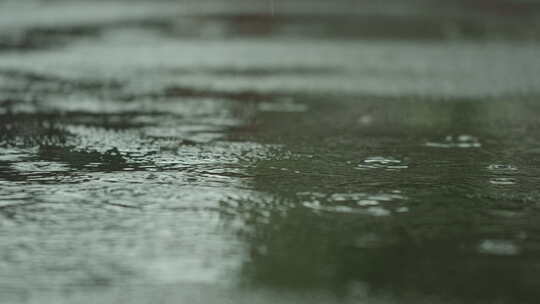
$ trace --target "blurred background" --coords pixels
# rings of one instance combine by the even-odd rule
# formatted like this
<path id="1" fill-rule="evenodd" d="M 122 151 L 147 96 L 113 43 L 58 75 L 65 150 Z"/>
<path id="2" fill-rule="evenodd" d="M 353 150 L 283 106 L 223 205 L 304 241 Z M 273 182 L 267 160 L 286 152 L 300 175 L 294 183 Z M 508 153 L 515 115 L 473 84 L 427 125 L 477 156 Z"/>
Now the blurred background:
<path id="1" fill-rule="evenodd" d="M 540 112 L 540 2 L 520 0 L 421 1 L 203 0 L 154 1 L 0 0 L 0 303 L 537 303 L 540 293 L 540 137 L 538 116 Z"/>

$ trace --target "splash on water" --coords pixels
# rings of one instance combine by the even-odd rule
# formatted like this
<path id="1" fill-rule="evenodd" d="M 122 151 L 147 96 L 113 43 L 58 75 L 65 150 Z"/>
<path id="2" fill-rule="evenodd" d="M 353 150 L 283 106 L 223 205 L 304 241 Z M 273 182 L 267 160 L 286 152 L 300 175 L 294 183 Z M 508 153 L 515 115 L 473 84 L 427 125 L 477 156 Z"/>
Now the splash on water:
<path id="1" fill-rule="evenodd" d="M 314 192 L 307 192 L 297 193 L 298 197 L 303 200 L 303 206 L 314 210 L 321 211 L 341 213 L 352 213 L 369 215 L 374 216 L 388 216 L 394 213 L 401 213 L 408 212 L 409 208 L 403 205 L 407 198 L 398 189 L 387 193 L 384 192 L 375 194 L 363 193 L 342 193 L 326 194 Z"/>
<path id="2" fill-rule="evenodd" d="M 425 145 L 429 147 L 438 148 L 478 148 L 482 147 L 482 145 L 478 138 L 470 135 L 464 135 L 454 136 L 450 135 L 445 137 L 443 141 L 428 141 Z"/>
<path id="3" fill-rule="evenodd" d="M 478 252 L 482 254 L 490 255 L 507 256 L 511 256 L 518 255 L 521 250 L 519 246 L 512 241 L 506 240 L 492 240 L 488 239 L 480 242 L 478 246 Z"/>
<path id="4" fill-rule="evenodd" d="M 408 165 L 404 161 L 389 157 L 374 156 L 376 157 L 370 157 L 366 159 L 361 163 L 357 167 L 357 169 L 379 169 L 392 170 L 407 169 Z"/>

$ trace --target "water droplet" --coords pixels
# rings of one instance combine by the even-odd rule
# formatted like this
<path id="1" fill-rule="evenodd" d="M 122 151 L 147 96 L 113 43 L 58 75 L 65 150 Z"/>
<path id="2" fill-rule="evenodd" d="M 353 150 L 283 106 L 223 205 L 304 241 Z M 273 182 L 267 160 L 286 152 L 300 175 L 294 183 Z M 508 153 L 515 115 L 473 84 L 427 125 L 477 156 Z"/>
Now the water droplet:
<path id="1" fill-rule="evenodd" d="M 520 253 L 520 249 L 514 242 L 507 240 L 482 240 L 478 246 L 478 252 L 482 254 L 494 255 L 505 256 L 509 256 L 516 255 Z"/>
<path id="2" fill-rule="evenodd" d="M 403 161 L 396 159 L 392 158 L 388 158 L 378 156 L 374 157 L 370 157 L 366 159 L 360 164 L 356 167 L 359 169 L 374 169 L 379 168 L 389 170 L 393 170 L 404 169 L 408 168 L 408 165 L 404 164 Z"/>
<path id="3" fill-rule="evenodd" d="M 326 195 L 319 193 L 302 192 L 296 194 L 307 199 L 303 204 L 306 208 L 314 209 L 320 211 L 343 213 L 353 213 L 364 214 L 374 216 L 387 216 L 393 214 L 388 207 L 398 212 L 404 212 L 408 211 L 408 207 L 398 206 L 396 207 L 400 200 L 406 200 L 404 196 L 393 192 L 387 193 L 370 194 L 366 193 L 335 193 L 330 195 Z"/>
<path id="4" fill-rule="evenodd" d="M 368 214 L 375 216 L 388 216 L 392 213 L 390 211 L 382 207 L 370 207 L 366 210 Z"/>
<path id="5" fill-rule="evenodd" d="M 358 120 L 359 123 L 363 125 L 369 125 L 373 123 L 374 119 L 371 115 L 369 115 L 365 114 L 367 115 L 362 115 Z"/>
<path id="6" fill-rule="evenodd" d="M 518 168 L 512 165 L 506 164 L 492 164 L 488 166 L 487 169 L 493 172 L 498 172 L 505 173 L 518 171 Z"/>
<path id="7" fill-rule="evenodd" d="M 401 161 L 395 159 L 380 157 L 371 157 L 363 161 L 366 163 L 374 163 L 387 164 L 396 163 L 400 163 Z"/>
<path id="8" fill-rule="evenodd" d="M 493 178 L 489 180 L 490 183 L 496 185 L 512 185 L 516 184 L 517 180 L 513 178 L 501 177 L 496 177 L 498 178 Z"/>
<path id="9" fill-rule="evenodd" d="M 395 211 L 399 213 L 404 213 L 409 212 L 409 208 L 407 207 L 399 207 L 398 209 L 397 207 Z"/>
<path id="10" fill-rule="evenodd" d="M 460 135 L 456 137 L 450 135 L 445 137 L 443 141 L 428 141 L 425 145 L 429 147 L 442 148 L 479 148 L 482 146 L 478 138 L 470 135 Z"/>
<path id="11" fill-rule="evenodd" d="M 372 200 L 368 199 L 366 200 L 362 200 L 358 201 L 357 205 L 362 206 L 374 206 L 379 204 L 379 202 L 375 200 Z"/>

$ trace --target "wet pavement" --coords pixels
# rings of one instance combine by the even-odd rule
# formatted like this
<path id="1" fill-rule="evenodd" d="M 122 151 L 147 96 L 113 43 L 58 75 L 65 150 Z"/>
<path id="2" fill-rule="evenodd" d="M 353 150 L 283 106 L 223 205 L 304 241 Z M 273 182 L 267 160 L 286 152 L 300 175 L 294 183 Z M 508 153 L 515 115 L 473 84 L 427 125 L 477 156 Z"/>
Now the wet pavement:
<path id="1" fill-rule="evenodd" d="M 491 303 L 535 303 L 540 296 L 540 102 L 540 17 L 540 5 L 524 1 L 386 1 L 384 5 L 370 2 L 276 1 L 117 1 L 7 1 L 0 3 L 0 298 L 2 303 Z"/>

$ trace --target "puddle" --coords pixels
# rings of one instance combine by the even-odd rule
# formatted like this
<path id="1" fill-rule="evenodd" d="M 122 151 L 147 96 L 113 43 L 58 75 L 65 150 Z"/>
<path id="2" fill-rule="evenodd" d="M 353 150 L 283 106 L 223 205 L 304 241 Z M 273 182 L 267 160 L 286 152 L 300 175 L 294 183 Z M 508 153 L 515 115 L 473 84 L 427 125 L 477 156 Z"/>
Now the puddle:
<path id="1" fill-rule="evenodd" d="M 438 148 L 478 148 L 482 147 L 482 146 L 478 138 L 470 135 L 466 135 L 452 136 L 450 135 L 445 137 L 443 141 L 427 142 L 425 145 L 429 147 Z"/>
<path id="2" fill-rule="evenodd" d="M 261 303 L 501 303 L 536 303 L 540 297 L 539 243 L 536 237 L 540 221 L 538 102 L 539 51 L 535 4 L 494 5 L 449 3 L 437 6 L 423 1 L 386 1 L 382 3 L 335 1 L 283 1 L 272 3 L 248 1 L 204 1 L 106 2 L 33 0 L 0 2 L 0 292 L 5 303 Z"/>

